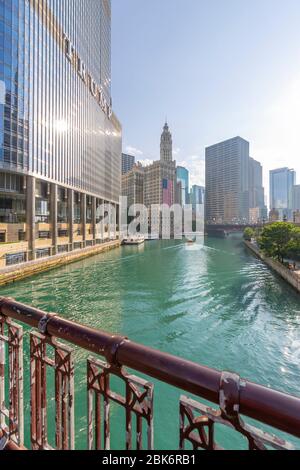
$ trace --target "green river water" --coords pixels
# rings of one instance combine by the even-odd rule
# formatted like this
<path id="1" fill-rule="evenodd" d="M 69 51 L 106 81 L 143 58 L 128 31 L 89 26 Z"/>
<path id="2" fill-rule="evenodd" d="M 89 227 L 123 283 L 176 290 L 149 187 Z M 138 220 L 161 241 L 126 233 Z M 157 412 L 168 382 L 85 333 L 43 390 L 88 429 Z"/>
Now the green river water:
<path id="1" fill-rule="evenodd" d="M 139 247 L 124 247 L 17 283 L 0 289 L 0 294 L 51 312 L 56 312 L 67 318 L 115 333 L 122 334 L 138 342 L 220 370 L 230 370 L 238 373 L 244 378 L 300 396 L 300 296 L 245 249 L 241 238 L 237 236 L 225 240 L 209 238 L 199 250 L 187 250 L 185 243 L 172 241 L 153 241 Z M 166 385 L 155 382 L 155 448 L 160 449 L 174 449 L 178 447 L 178 399 L 181 392 Z M 86 353 L 76 349 L 75 391 L 76 423 L 76 443 L 78 448 L 86 448 L 86 409 L 87 405 L 86 386 Z M 123 449 L 125 440 L 124 415 L 112 407 L 112 449 Z M 243 448 L 243 442 L 238 435 L 229 430 L 221 428 L 216 432 L 219 443 L 230 448 Z M 29 421 L 29 391 L 28 338 L 26 334 L 25 374 L 25 392 L 26 420 Z M 53 379 L 49 376 L 49 441 L 53 444 L 52 432 L 54 428 L 54 401 L 52 391 Z"/>

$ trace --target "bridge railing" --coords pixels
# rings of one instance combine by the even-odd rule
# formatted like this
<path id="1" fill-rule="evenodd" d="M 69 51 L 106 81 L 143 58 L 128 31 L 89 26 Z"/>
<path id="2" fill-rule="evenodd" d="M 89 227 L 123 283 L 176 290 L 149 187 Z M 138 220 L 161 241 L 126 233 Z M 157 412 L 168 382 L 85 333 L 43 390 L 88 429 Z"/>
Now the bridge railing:
<path id="1" fill-rule="evenodd" d="M 296 437 L 300 438 L 300 399 L 244 380 L 234 373 L 222 372 L 131 342 L 125 337 L 111 335 L 19 303 L 9 298 L 0 298 L 0 448 L 24 449 L 24 435 L 30 435 L 31 447 L 35 450 L 50 449 L 48 421 L 49 402 L 47 398 L 48 370 L 54 370 L 55 406 L 55 450 L 75 449 L 74 390 L 74 345 L 92 354 L 87 361 L 86 387 L 87 393 L 87 449 L 111 449 L 111 404 L 124 408 L 126 416 L 126 429 L 124 446 L 129 450 L 146 448 L 150 450 L 154 448 L 154 387 L 152 383 L 129 373 L 127 368 L 185 391 L 178 404 L 178 416 L 173 423 L 179 423 L 178 434 L 178 448 L 183 449 L 187 448 L 213 450 L 220 449 L 214 433 L 216 425 L 226 426 L 244 437 L 248 449 L 294 449 L 289 442 L 248 424 L 245 420 L 250 418 Z M 23 359 L 30 360 L 30 425 L 24 430 Z M 23 357 L 23 325 L 30 326 L 30 358 Z M 124 394 L 119 394 L 114 388 L 112 377 L 117 377 L 124 385 Z M 206 400 L 215 404 L 215 409 L 204 404 Z"/>

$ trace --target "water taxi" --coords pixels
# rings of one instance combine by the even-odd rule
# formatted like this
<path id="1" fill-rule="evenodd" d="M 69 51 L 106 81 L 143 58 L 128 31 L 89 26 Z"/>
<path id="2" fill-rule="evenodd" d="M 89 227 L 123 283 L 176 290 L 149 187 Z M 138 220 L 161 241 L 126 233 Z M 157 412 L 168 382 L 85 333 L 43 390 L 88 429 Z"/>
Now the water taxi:
<path id="1" fill-rule="evenodd" d="M 196 237 L 190 238 L 192 237 L 186 237 L 186 243 L 188 244 L 192 244 L 196 243 Z"/>
<path id="2" fill-rule="evenodd" d="M 140 245 L 144 243 L 145 241 L 145 237 L 139 236 L 135 236 L 137 237 L 133 237 L 125 238 L 122 243 L 124 245 Z"/>

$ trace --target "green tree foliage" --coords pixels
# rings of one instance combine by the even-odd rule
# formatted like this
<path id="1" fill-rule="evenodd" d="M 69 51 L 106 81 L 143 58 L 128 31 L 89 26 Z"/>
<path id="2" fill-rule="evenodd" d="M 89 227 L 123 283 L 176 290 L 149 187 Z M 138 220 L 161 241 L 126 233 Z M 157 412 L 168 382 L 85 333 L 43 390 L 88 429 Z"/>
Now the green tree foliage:
<path id="1" fill-rule="evenodd" d="M 294 227 L 293 232 L 292 230 L 291 238 L 287 244 L 286 251 L 287 251 L 287 255 L 288 257 L 293 259 L 298 260 L 300 259 L 300 228 L 298 227 Z"/>
<path id="2" fill-rule="evenodd" d="M 255 232 L 252 228 L 248 227 L 246 229 L 245 227 L 244 234 L 244 239 L 248 241 L 252 241 L 250 240 L 255 237 Z"/>
<path id="3" fill-rule="evenodd" d="M 281 222 L 277 222 L 270 225 L 268 225 L 264 228 L 258 241 L 260 248 L 267 256 L 275 258 L 282 262 L 284 261 L 284 257 L 288 256 L 289 250 L 295 250 L 294 239 L 295 241 L 298 235 L 298 229 L 291 223 Z"/>

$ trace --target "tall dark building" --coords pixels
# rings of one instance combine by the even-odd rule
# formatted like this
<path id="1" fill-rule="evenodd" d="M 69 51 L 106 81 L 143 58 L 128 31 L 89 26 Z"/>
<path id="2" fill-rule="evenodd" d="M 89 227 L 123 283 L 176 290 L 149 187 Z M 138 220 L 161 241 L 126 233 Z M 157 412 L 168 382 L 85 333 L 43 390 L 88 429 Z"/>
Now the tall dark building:
<path id="1" fill-rule="evenodd" d="M 265 204 L 265 194 L 263 184 L 263 169 L 261 164 L 257 161 L 250 157 L 249 164 L 249 202 L 250 218 L 250 222 L 256 223 L 266 218 L 268 213 L 267 208 Z"/>
<path id="2" fill-rule="evenodd" d="M 131 171 L 133 168 L 135 164 L 135 158 L 134 156 L 122 153 L 122 175 L 124 175 Z"/>
<path id="3" fill-rule="evenodd" d="M 206 222 L 210 224 L 241 224 L 249 222 L 249 143 L 240 137 L 236 137 L 206 148 Z"/>
<path id="4" fill-rule="evenodd" d="M 83 0 L 69 1 L 55 0 L 33 1 L 24 0 L 10 1 L 0 3 L 0 242 L 14 242 L 12 253 L 0 243 L 0 249 L 4 265 L 93 245 L 110 236 L 99 224 L 101 218 L 97 209 L 103 201 L 111 203 L 117 208 L 120 192 L 121 170 L 121 127 L 112 110 L 111 92 L 111 9 L 110 0 Z M 117 226 L 114 219 L 112 227 Z"/>

